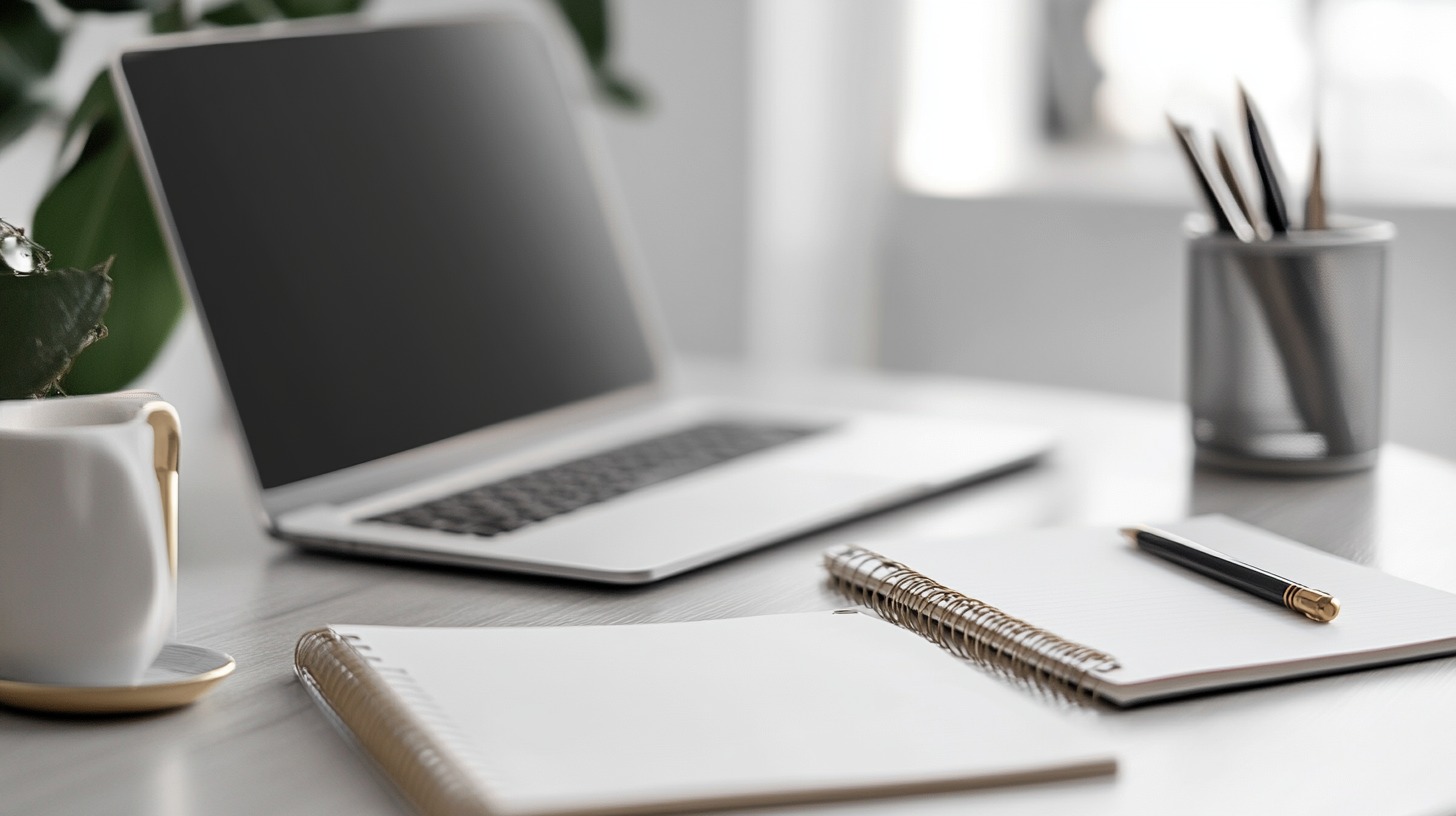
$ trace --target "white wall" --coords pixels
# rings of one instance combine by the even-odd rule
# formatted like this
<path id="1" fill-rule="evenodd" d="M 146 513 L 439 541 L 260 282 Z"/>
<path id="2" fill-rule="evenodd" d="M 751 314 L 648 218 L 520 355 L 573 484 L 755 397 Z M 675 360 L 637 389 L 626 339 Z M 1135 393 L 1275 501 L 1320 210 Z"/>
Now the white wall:
<path id="1" fill-rule="evenodd" d="M 619 32 L 620 62 L 624 71 L 639 79 L 653 97 L 653 108 L 642 117 L 606 111 L 604 121 L 608 145 L 646 265 L 654 281 L 673 340 L 681 350 L 699 354 L 738 355 L 745 349 L 745 322 L 749 156 L 749 3 L 739 0 L 612 0 Z"/>
<path id="2" fill-rule="evenodd" d="M 752 3 L 750 108 L 747 126 L 751 134 L 746 322 L 748 356 L 754 364 L 784 370 L 830 365 L 866 365 L 875 357 L 872 332 L 878 307 L 872 298 L 893 184 L 889 164 L 898 106 L 896 80 L 903 9 L 895 0 L 863 0 L 849 5 L 837 0 L 756 0 Z"/>
<path id="3" fill-rule="evenodd" d="M 881 362 L 891 367 L 955 372 L 1015 380 L 1055 383 L 1161 397 L 1177 394 L 1181 317 L 1180 212 L 1170 207 L 1033 197 L 942 199 L 905 195 L 898 198 L 881 277 Z"/>

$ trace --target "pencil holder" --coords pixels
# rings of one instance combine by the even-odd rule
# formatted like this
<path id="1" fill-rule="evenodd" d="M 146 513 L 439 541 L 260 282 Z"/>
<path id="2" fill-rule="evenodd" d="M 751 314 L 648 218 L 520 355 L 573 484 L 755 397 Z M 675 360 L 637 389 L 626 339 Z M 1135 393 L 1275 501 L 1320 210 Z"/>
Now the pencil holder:
<path id="1" fill-rule="evenodd" d="M 1246 243 L 1225 232 L 1211 232 L 1206 219 L 1195 216 L 1188 221 L 1188 365 L 1187 394 L 1198 463 L 1263 473 L 1328 474 L 1364 469 L 1375 465 L 1382 437 L 1383 345 L 1387 249 L 1396 232 L 1390 222 L 1331 217 L 1332 229 L 1295 232 Z"/>

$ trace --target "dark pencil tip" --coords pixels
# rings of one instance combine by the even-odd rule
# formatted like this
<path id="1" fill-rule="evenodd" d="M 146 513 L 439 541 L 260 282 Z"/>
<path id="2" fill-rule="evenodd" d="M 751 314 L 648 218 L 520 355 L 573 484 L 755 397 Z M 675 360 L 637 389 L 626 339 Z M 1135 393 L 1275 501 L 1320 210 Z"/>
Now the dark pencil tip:
<path id="1" fill-rule="evenodd" d="M 1257 117 L 1256 109 L 1251 96 L 1242 83 L 1238 83 L 1238 87 L 1242 117 L 1246 126 L 1252 128 Z"/>

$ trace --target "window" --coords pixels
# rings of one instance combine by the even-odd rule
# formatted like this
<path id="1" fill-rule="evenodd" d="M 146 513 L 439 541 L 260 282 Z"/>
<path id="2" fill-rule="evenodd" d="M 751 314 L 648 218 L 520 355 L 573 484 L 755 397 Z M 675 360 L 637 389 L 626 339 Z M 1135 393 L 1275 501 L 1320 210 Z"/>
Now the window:
<path id="1" fill-rule="evenodd" d="M 1079 177 L 1094 185 L 1140 179 L 1160 189 L 1185 193 L 1185 181 L 1175 162 L 1165 120 L 1169 112 L 1238 144 L 1243 140 L 1236 107 L 1236 81 L 1248 86 L 1269 122 L 1291 182 L 1303 183 L 1317 120 L 1332 194 L 1365 199 L 1456 203 L 1456 49 L 1456 4 L 1411 0 L 1128 0 L 912 0 L 907 9 L 903 110 L 895 163 L 902 183 L 913 191 L 935 195 L 979 195 L 1012 186 L 1058 185 Z"/>

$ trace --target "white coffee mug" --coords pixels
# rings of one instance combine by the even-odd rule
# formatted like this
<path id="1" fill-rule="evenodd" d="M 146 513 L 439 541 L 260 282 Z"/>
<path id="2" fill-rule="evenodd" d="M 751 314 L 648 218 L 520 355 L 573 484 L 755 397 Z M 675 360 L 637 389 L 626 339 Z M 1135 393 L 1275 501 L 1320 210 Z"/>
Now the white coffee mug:
<path id="1" fill-rule="evenodd" d="M 94 687 L 136 684 L 160 651 L 171 629 L 175 609 L 177 469 L 181 435 L 175 408 L 148 392 L 126 392 L 96 396 L 0 401 L 0 679 Z"/>

